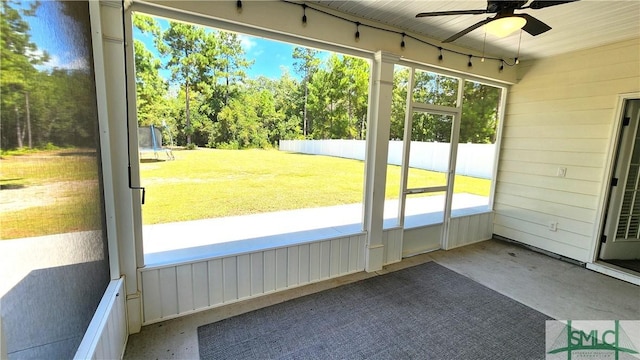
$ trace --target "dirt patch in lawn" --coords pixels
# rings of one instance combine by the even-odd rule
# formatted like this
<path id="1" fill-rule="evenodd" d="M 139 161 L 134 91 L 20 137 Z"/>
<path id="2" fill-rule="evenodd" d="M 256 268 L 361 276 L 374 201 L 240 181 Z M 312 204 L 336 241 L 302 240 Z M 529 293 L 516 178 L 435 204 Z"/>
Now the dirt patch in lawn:
<path id="1" fill-rule="evenodd" d="M 34 207 L 41 207 L 69 201 L 77 196 L 77 190 L 79 190 L 97 186 L 97 181 L 93 180 L 83 180 L 81 181 L 66 181 L 58 182 L 42 185 L 37 185 L 18 187 L 8 187 L 0 190 L 0 214 L 18 211 Z"/>

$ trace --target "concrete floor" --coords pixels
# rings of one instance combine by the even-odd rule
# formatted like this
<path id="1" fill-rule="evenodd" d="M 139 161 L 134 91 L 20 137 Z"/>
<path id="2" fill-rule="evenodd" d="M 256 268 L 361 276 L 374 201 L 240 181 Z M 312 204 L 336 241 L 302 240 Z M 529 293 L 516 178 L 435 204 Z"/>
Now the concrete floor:
<path id="1" fill-rule="evenodd" d="M 244 301 L 164 322 L 143 327 L 142 332 L 130 336 L 124 359 L 198 359 L 197 328 L 202 325 L 267 306 L 351 282 L 431 261 L 435 261 L 440 264 L 556 319 L 591 320 L 640 320 L 640 287 L 529 250 L 513 244 L 497 240 L 490 240 L 448 251 L 437 251 L 412 257 L 387 267 L 382 271 L 370 274 L 358 273 Z"/>

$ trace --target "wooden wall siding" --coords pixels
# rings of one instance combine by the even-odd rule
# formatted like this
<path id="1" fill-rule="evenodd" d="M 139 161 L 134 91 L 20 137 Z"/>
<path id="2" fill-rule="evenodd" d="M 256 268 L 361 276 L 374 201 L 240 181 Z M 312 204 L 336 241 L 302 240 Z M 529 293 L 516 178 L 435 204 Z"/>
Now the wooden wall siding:
<path id="1" fill-rule="evenodd" d="M 476 214 L 451 218 L 449 230 L 449 238 L 447 250 L 458 247 L 486 240 L 491 239 L 493 235 L 493 212 L 488 212 L 486 213 Z"/>
<path id="2" fill-rule="evenodd" d="M 143 303 L 144 324 L 148 324 L 264 294 L 307 284 L 364 270 L 365 234 L 351 236 L 237 255 L 179 264 L 140 269 Z M 388 263 L 400 261 L 400 237 L 396 229 L 385 232 L 385 259 Z"/>
<path id="3" fill-rule="evenodd" d="M 518 65 L 520 82 L 512 86 L 508 98 L 498 171 L 494 209 L 494 233 L 581 261 L 589 262 L 591 249 L 597 237 L 599 207 L 604 195 L 602 191 L 608 153 L 610 147 L 618 94 L 639 91 L 640 87 L 640 38 Z M 566 168 L 566 177 L 557 177 L 558 167 Z M 550 222 L 558 222 L 557 231 L 550 231 Z"/>

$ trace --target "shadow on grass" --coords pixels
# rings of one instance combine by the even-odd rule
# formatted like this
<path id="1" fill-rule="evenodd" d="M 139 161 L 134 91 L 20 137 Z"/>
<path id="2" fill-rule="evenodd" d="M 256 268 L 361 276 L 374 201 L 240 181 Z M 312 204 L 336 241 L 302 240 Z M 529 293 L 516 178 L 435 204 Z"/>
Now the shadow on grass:
<path id="1" fill-rule="evenodd" d="M 0 184 L 0 190 L 10 190 L 21 189 L 27 187 L 23 184 Z"/>
<path id="2" fill-rule="evenodd" d="M 161 162 L 165 162 L 168 160 L 160 159 L 154 159 L 146 158 L 144 159 L 140 159 L 140 163 L 154 163 Z"/>

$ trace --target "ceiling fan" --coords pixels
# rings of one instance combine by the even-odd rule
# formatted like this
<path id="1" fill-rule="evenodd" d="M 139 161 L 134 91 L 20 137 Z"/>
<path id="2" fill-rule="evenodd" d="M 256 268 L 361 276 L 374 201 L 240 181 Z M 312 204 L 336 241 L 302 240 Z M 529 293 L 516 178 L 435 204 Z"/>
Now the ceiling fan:
<path id="1" fill-rule="evenodd" d="M 451 36 L 443 41 L 443 43 L 451 42 L 476 29 L 484 25 L 488 26 L 486 30 L 498 36 L 505 36 L 517 30 L 521 29 L 533 36 L 536 36 L 552 29 L 550 26 L 530 15 L 525 13 L 514 13 L 515 10 L 531 9 L 535 10 L 568 3 L 579 0 L 552 1 L 542 0 L 537 0 L 531 1 L 527 6 L 528 0 L 522 1 L 510 1 L 488 0 L 486 9 L 474 10 L 461 10 L 430 12 L 424 12 L 416 15 L 417 18 L 442 16 L 451 15 L 466 15 L 495 14 L 495 16 L 487 18 Z"/>

